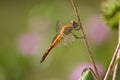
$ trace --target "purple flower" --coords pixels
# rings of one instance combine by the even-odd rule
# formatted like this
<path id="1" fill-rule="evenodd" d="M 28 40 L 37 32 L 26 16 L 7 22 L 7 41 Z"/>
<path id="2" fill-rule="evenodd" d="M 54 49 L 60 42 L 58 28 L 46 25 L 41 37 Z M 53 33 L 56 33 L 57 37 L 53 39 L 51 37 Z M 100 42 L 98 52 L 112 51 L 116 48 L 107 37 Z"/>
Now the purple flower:
<path id="1" fill-rule="evenodd" d="M 24 34 L 18 37 L 17 46 L 18 50 L 24 54 L 25 55 L 32 55 L 36 53 L 38 49 L 39 43 L 38 45 L 40 38 L 37 34 L 27 33 L 25 34 Z"/>
<path id="2" fill-rule="evenodd" d="M 88 19 L 87 28 L 86 27 L 87 31 L 86 30 L 87 33 L 87 37 L 88 35 L 89 40 L 92 40 L 90 41 L 96 44 L 100 44 L 108 39 L 110 35 L 110 29 L 106 23 L 98 16 L 94 16 L 96 17 L 92 17 L 89 21 Z"/>
<path id="3" fill-rule="evenodd" d="M 76 67 L 73 71 L 70 77 L 70 80 L 78 80 L 80 77 L 82 73 L 85 68 L 89 68 L 93 69 L 94 73 L 95 71 L 92 65 L 93 64 L 88 63 L 84 63 L 86 64 L 82 64 Z M 103 75 L 103 67 L 99 64 L 96 65 L 99 73 L 102 78 Z"/>

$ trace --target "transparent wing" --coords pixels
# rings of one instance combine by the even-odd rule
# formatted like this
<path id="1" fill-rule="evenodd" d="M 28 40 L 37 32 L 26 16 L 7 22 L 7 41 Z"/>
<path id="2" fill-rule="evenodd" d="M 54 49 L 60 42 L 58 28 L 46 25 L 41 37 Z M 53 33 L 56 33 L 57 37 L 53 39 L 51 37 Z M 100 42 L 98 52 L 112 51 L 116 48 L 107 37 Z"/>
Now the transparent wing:
<path id="1" fill-rule="evenodd" d="M 70 44 L 76 39 L 74 36 L 70 35 L 64 35 L 63 39 L 55 46 L 62 46 Z"/>
<path id="2" fill-rule="evenodd" d="M 60 21 L 59 19 L 56 24 L 56 31 L 57 33 L 61 30 L 63 26 L 61 22 Z"/>
<path id="3" fill-rule="evenodd" d="M 65 35 L 63 39 L 64 46 L 65 45 L 67 45 L 72 43 L 75 39 L 75 37 L 71 35 Z"/>

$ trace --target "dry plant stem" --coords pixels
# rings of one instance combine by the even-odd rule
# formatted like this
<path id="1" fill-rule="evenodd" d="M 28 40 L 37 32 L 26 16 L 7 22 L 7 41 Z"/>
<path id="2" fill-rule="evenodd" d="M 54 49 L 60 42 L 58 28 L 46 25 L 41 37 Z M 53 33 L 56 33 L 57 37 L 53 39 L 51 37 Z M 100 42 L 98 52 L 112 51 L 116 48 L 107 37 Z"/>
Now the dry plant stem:
<path id="1" fill-rule="evenodd" d="M 116 80 L 116 76 L 118 67 L 118 63 L 116 63 L 113 74 L 112 80 Z"/>
<path id="2" fill-rule="evenodd" d="M 118 63 L 116 63 L 114 68 L 112 80 L 116 80 L 116 78 L 118 67 Z"/>
<path id="3" fill-rule="evenodd" d="M 104 80 L 108 80 L 109 74 L 110 76 L 111 71 L 113 68 L 118 54 L 120 47 L 120 43 L 118 43 L 116 50 L 111 61 L 107 71 L 105 76 L 104 79 Z"/>
<path id="4" fill-rule="evenodd" d="M 119 37 L 118 35 L 119 39 L 118 44 L 115 52 L 110 64 L 106 73 L 104 80 L 108 80 L 108 78 L 110 74 L 114 64 L 117 58 L 120 54 L 119 52 L 120 46 L 120 19 L 119 22 L 119 32 L 118 30 L 119 34 Z M 116 79 L 116 75 L 118 66 L 118 62 L 116 65 L 115 63 L 114 73 L 113 71 L 113 76 L 112 80 L 115 80 Z"/>
<path id="5" fill-rule="evenodd" d="M 116 63 L 115 66 L 113 73 L 113 75 L 112 80 L 116 80 L 117 71 L 118 69 L 118 64 L 120 63 Z M 118 34 L 119 32 L 118 39 L 119 37 L 118 42 L 119 44 L 120 42 L 120 18 L 119 20 L 119 25 L 118 28 L 119 26 Z M 118 51 L 117 59 L 120 55 L 120 51 Z"/>
<path id="6" fill-rule="evenodd" d="M 91 51 L 89 47 L 89 44 L 88 44 L 86 36 L 83 29 L 81 29 L 82 32 L 84 37 L 86 38 L 85 41 L 86 46 L 88 51 L 89 57 L 93 65 L 95 72 L 97 76 L 98 80 L 100 80 L 100 78 L 96 65 Z"/>
<path id="7" fill-rule="evenodd" d="M 76 17 L 78 20 L 78 24 L 80 25 L 83 36 L 84 37 L 86 38 L 85 40 L 84 38 L 85 42 L 89 55 L 89 57 L 91 61 L 94 68 L 95 72 L 99 79 L 97 80 L 100 80 L 99 74 L 94 60 L 91 50 L 90 50 L 88 42 L 86 36 L 85 31 L 84 33 L 83 27 L 80 21 L 80 18 L 78 14 L 77 5 L 76 5 L 74 0 L 71 0 L 72 6 L 73 6 Z"/>

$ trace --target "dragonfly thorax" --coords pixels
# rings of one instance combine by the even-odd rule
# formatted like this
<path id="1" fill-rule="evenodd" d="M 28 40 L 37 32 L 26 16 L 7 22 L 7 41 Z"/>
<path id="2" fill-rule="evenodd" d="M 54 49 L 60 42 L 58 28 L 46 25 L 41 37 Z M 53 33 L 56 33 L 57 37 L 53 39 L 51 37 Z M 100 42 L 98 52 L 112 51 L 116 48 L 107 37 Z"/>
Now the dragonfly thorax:
<path id="1" fill-rule="evenodd" d="M 72 26 L 68 26 L 64 28 L 64 34 L 67 35 L 73 30 Z"/>

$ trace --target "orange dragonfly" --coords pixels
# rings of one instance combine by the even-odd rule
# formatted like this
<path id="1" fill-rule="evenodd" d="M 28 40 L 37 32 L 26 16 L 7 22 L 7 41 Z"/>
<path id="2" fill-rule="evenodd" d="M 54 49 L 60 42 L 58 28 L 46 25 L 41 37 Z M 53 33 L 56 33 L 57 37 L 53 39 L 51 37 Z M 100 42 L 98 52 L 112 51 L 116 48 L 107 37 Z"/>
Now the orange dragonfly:
<path id="1" fill-rule="evenodd" d="M 82 38 L 84 37 L 78 37 L 71 31 L 75 30 L 79 30 L 80 28 L 79 24 L 77 22 L 73 21 L 72 21 L 68 24 L 63 26 L 58 35 L 56 36 L 51 44 L 44 54 L 42 58 L 41 63 L 43 62 L 49 53 L 52 49 L 53 48 L 65 38 L 65 36 L 70 34 L 71 32 L 73 36 L 78 39 Z"/>

